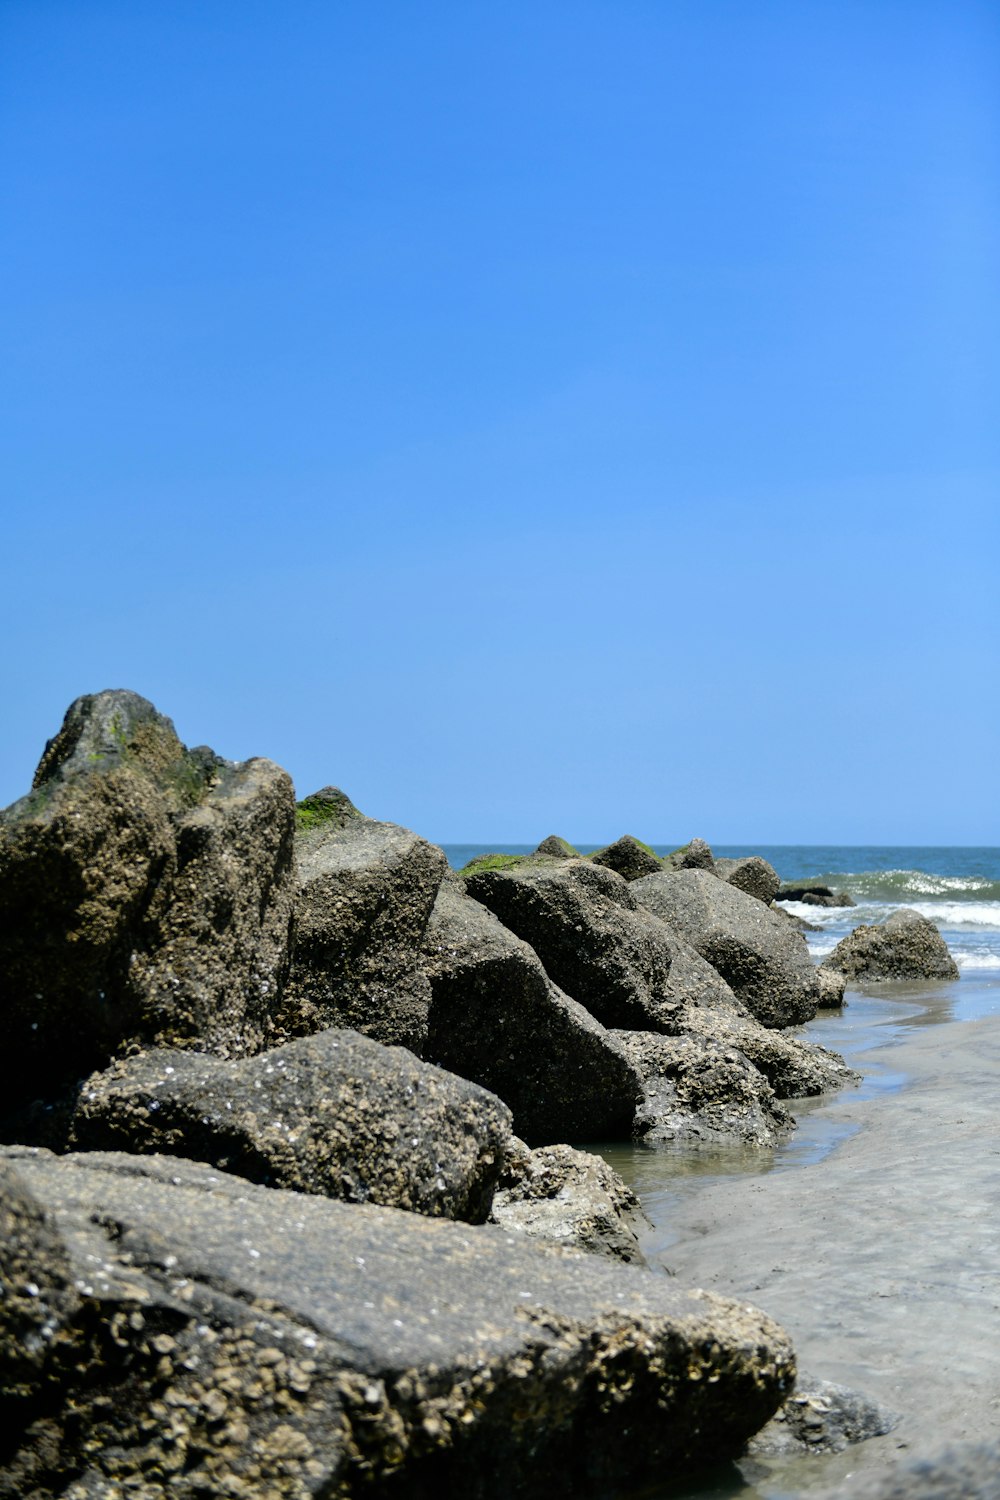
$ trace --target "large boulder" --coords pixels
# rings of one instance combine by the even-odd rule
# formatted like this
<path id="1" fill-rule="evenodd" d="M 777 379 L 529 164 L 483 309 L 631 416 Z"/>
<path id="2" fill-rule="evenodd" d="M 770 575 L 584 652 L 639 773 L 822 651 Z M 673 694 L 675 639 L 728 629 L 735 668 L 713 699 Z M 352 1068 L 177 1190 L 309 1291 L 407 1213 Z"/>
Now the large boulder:
<path id="1" fill-rule="evenodd" d="M 943 938 L 933 923 L 912 909 L 901 908 L 882 924 L 861 925 L 846 937 L 822 960 L 821 967 L 844 975 L 846 979 L 868 981 L 921 979 L 946 980 L 959 978 L 959 970 Z"/>
<path id="2" fill-rule="evenodd" d="M 543 839 L 534 852 L 536 856 L 547 858 L 565 859 L 578 857 L 578 852 L 576 848 L 560 836 L 552 834 Z"/>
<path id="3" fill-rule="evenodd" d="M 467 890 L 536 951 L 549 977 L 607 1027 L 677 1032 L 683 1007 L 693 1000 L 708 1005 L 732 1003 L 729 991 L 665 926 L 640 907 L 632 891 L 644 881 L 628 883 L 619 874 L 581 859 L 546 865 L 524 864 L 512 869 L 482 871 L 466 879 Z"/>
<path id="4" fill-rule="evenodd" d="M 665 856 L 663 862 L 664 866 L 669 869 L 703 869 L 714 872 L 715 863 L 712 849 L 705 840 L 697 837 Z"/>
<path id="5" fill-rule="evenodd" d="M 859 1082 L 861 1075 L 849 1067 L 839 1054 L 818 1044 L 763 1026 L 747 1013 L 715 1011 L 711 1012 L 690 1008 L 685 1015 L 686 1034 L 700 1036 L 721 1046 L 741 1052 L 767 1080 L 779 1100 L 813 1096 Z"/>
<path id="6" fill-rule="evenodd" d="M 30 793 L 0 813 L 0 979 L 5 1031 L 0 1057 L 0 1089 L 6 1107 L 57 1091 L 104 1061 L 127 1042 L 189 1043 L 222 1053 L 251 1052 L 267 1044 L 288 965 L 294 800 L 288 776 L 270 761 L 227 762 L 205 748 L 189 751 L 180 743 L 171 721 L 130 691 L 110 691 L 77 699 L 42 757 Z"/>
<path id="7" fill-rule="evenodd" d="M 198 1159 L 261 1183 L 358 1202 L 371 1202 L 431 1215 L 481 1222 L 486 1219 L 511 1132 L 511 1112 L 498 1098 L 473 1084 L 420 1061 L 403 1048 L 389 1048 L 349 1030 L 330 1030 L 242 1061 L 227 1061 L 201 1054 L 161 1050 L 122 1059 L 83 1085 L 72 1122 L 70 1144 L 84 1149 L 173 1154 Z"/>
<path id="8" fill-rule="evenodd" d="M 778 893 L 781 883 L 780 878 L 772 865 L 760 856 L 749 856 L 740 858 L 715 858 L 714 871 L 717 877 L 769 905 Z"/>
<path id="9" fill-rule="evenodd" d="M 424 964 L 431 991 L 426 1057 L 490 1090 L 511 1106 L 516 1132 L 532 1143 L 627 1137 L 640 1091 L 639 1081 L 620 1048 L 591 1015 L 552 984 L 533 950 L 509 931 L 484 907 L 466 895 L 459 882 L 442 883 L 424 941 Z"/>
<path id="10" fill-rule="evenodd" d="M 648 846 L 630 835 L 623 835 L 621 838 L 590 856 L 593 862 L 613 870 L 629 881 L 662 869 L 661 861 Z"/>
<path id="11" fill-rule="evenodd" d="M 815 1016 L 819 985 L 803 937 L 755 898 L 700 869 L 685 869 L 647 876 L 628 887 L 638 902 L 665 922 L 711 964 L 757 1019 L 767 1026 L 780 1027 L 799 1024 Z"/>
<path id="12" fill-rule="evenodd" d="M 788 1338 L 766 1315 L 706 1292 L 680 1292 L 665 1278 L 589 1257 L 567 1260 L 493 1231 L 261 1187 L 179 1159 L 95 1154 L 60 1158 L 15 1148 L 3 1153 L 17 1172 L 13 1203 L 25 1226 L 21 1256 L 35 1275 L 29 1291 L 54 1307 L 53 1337 L 81 1350 L 54 1389 L 19 1362 L 23 1316 L 0 1323 L 0 1370 L 15 1367 L 34 1400 L 22 1423 L 6 1429 L 1 1461 L 4 1492 L 49 1500 L 58 1495 L 167 1494 L 186 1500 L 222 1493 L 292 1497 L 381 1493 L 545 1497 L 620 1492 L 735 1454 L 784 1400 L 795 1376 Z M 83 1297 L 78 1307 L 58 1300 L 67 1281 Z"/>
<path id="13" fill-rule="evenodd" d="M 430 991 L 418 965 L 418 955 L 435 897 L 448 865 L 443 851 L 406 829 L 362 816 L 341 791 L 328 787 L 299 803 L 296 845 L 298 884 L 295 899 L 295 938 L 292 971 L 282 1019 L 290 1033 L 305 1034 L 332 1027 L 350 1027 L 387 1044 L 399 1044 L 424 1052 Z"/>
<path id="14" fill-rule="evenodd" d="M 522 1143 L 514 1142 L 506 1158 L 491 1213 L 491 1222 L 564 1250 L 575 1250 L 637 1265 L 646 1264 L 636 1232 L 650 1226 L 636 1194 L 601 1157 L 561 1144 L 530 1150 Z"/>

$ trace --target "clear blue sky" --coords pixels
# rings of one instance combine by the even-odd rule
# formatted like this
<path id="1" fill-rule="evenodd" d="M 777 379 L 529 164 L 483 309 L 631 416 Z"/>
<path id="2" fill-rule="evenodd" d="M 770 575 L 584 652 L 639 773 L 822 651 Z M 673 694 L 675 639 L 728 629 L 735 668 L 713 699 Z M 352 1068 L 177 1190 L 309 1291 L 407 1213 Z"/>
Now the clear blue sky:
<path id="1" fill-rule="evenodd" d="M 172 715 L 183 738 L 236 758 L 268 754 L 292 771 L 300 795 L 333 781 L 367 811 L 444 840 L 606 839 L 628 829 L 654 841 L 1000 843 L 997 777 L 1000 717 L 1000 8 L 967 0 L 662 0 L 376 3 L 366 0 L 8 0 L 0 9 L 0 430 L 3 496 L 0 804 L 24 792 L 43 744 L 78 693 L 128 685 Z"/>

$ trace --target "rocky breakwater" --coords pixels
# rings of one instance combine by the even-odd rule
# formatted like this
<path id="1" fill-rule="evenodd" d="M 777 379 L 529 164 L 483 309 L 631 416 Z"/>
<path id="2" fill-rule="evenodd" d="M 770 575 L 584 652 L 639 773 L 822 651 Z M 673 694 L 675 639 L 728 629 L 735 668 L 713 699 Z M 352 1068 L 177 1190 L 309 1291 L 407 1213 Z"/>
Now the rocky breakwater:
<path id="1" fill-rule="evenodd" d="M 724 882 L 698 840 L 663 867 L 634 839 L 585 862 L 556 840 L 533 860 L 449 875 L 442 852 L 409 831 L 365 817 L 334 787 L 295 804 L 288 776 L 268 760 L 233 763 L 181 744 L 170 721 L 134 693 L 107 692 L 78 699 L 43 755 L 31 793 L 0 814 L 0 977 L 3 1170 L 0 1174 L 0 1494 L 45 1497 L 368 1494 L 575 1495 L 665 1480 L 738 1451 L 790 1394 L 795 1366 L 786 1336 L 762 1312 L 673 1286 L 641 1268 L 641 1211 L 620 1179 L 570 1142 L 635 1133 L 670 1144 L 738 1137 L 766 1144 L 791 1124 L 778 1099 L 831 1087 L 851 1076 L 835 1056 L 781 1033 L 815 1005 L 816 983 L 794 928 L 771 929 L 761 870 Z M 726 888 L 737 907 L 741 961 L 724 974 L 718 944 L 667 918 L 642 891 L 693 875 Z"/>

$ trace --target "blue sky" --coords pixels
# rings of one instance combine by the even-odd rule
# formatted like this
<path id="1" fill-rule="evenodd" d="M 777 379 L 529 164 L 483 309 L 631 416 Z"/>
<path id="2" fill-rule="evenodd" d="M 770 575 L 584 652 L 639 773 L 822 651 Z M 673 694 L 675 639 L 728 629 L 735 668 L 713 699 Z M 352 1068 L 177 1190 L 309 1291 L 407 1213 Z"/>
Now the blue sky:
<path id="1" fill-rule="evenodd" d="M 628 829 L 654 841 L 998 843 L 1000 489 L 1000 11 L 992 4 L 916 0 L 426 3 L 9 0 L 0 10 L 0 296 L 3 519 L 0 804 L 24 792 L 43 744 L 78 693 L 128 685 L 173 717 L 182 736 L 236 759 L 266 754 L 290 769 L 300 795 L 333 781 L 367 811 L 441 840 L 532 841 L 552 831 L 596 843 Z"/>

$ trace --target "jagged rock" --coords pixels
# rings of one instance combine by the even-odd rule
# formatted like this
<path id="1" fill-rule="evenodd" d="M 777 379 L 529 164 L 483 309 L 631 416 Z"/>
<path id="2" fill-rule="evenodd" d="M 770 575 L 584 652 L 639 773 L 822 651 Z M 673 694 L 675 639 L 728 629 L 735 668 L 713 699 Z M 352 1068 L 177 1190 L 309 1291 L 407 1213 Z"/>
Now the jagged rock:
<path id="1" fill-rule="evenodd" d="M 629 881 L 660 870 L 662 866 L 661 860 L 645 845 L 630 835 L 624 835 L 615 842 L 590 856 L 594 863 L 611 869 Z"/>
<path id="2" fill-rule="evenodd" d="M 670 1037 L 650 1033 L 619 1031 L 613 1033 L 644 1081 L 644 1098 L 635 1116 L 634 1136 L 651 1144 L 772 1146 L 793 1128 L 793 1119 L 777 1101 L 773 1090 L 763 1074 L 737 1048 L 697 1035 Z"/>
<path id="3" fill-rule="evenodd" d="M 650 875 L 628 886 L 637 901 L 664 921 L 710 963 L 755 1016 L 765 1025 L 777 1027 L 799 1024 L 815 1015 L 819 985 L 803 937 L 757 900 L 703 870 L 689 869 Z"/>
<path id="4" fill-rule="evenodd" d="M 5 1044 L 0 1062 L 0 1092 L 8 1109 L 38 1096 L 51 1097 L 128 1042 L 190 1042 L 221 1053 L 258 1051 L 272 1033 L 272 1015 L 285 979 L 289 942 L 293 798 L 288 776 L 270 761 L 226 762 L 207 749 L 185 750 L 170 720 L 133 692 L 110 691 L 78 698 L 44 752 L 30 794 L 0 813 L 0 982 L 5 1014 Z"/>
<path id="5" fill-rule="evenodd" d="M 750 1016 L 738 1012 L 702 1011 L 691 1008 L 685 1014 L 685 1031 L 705 1038 L 729 1049 L 737 1049 L 763 1074 L 779 1099 L 814 1096 L 859 1082 L 861 1075 L 849 1067 L 838 1053 L 819 1045 L 764 1027 Z"/>
<path id="6" fill-rule="evenodd" d="M 521 1142 L 514 1142 L 505 1162 L 491 1212 L 491 1221 L 506 1229 L 559 1246 L 641 1266 L 646 1264 L 637 1236 L 637 1229 L 650 1227 L 636 1194 L 601 1157 L 561 1144 L 530 1150 Z"/>
<path id="7" fill-rule="evenodd" d="M 780 886 L 775 899 L 785 902 L 795 902 L 826 907 L 852 907 L 857 904 L 852 896 L 847 891 L 835 891 L 823 884 L 799 885 L 785 883 Z"/>
<path id="8" fill-rule="evenodd" d="M 717 877 L 769 905 L 778 893 L 781 883 L 780 878 L 772 866 L 760 856 L 750 856 L 737 859 L 715 859 L 714 872 Z"/>
<path id="9" fill-rule="evenodd" d="M 556 835 L 549 835 L 539 844 L 534 852 L 537 856 L 560 859 L 573 858 L 578 857 L 578 852 L 572 845 L 562 838 Z"/>
<path id="10" fill-rule="evenodd" d="M 640 1091 L 638 1079 L 619 1047 L 591 1015 L 552 984 L 533 950 L 510 932 L 484 907 L 464 894 L 461 884 L 446 881 L 439 891 L 425 938 L 424 963 L 432 994 L 426 1055 L 434 1062 L 493 1091 L 511 1107 L 516 1131 L 532 1143 L 609 1138 L 628 1134 Z"/>
<path id="11" fill-rule="evenodd" d="M 180 1159 L 93 1154 L 61 1158 L 15 1149 L 4 1152 L 21 1181 L 12 1211 L 23 1215 L 38 1295 L 55 1308 L 55 1327 L 41 1354 L 44 1370 L 18 1374 L 32 1389 L 31 1423 L 6 1429 L 1 1472 L 7 1493 L 51 1497 L 139 1491 L 191 1500 L 217 1493 L 295 1497 L 362 1493 L 461 1494 L 491 1500 L 514 1493 L 532 1500 L 638 1488 L 704 1460 L 733 1456 L 783 1401 L 795 1376 L 792 1352 L 783 1331 L 761 1313 L 705 1292 L 678 1292 L 666 1278 L 586 1257 L 567 1261 L 491 1231 L 265 1188 Z M 22 1316 L 1 1326 L 0 1370 L 19 1366 Z M 56 1346 L 75 1351 L 52 1390 L 43 1378 Z M 66 1283 L 84 1299 L 79 1308 L 57 1301 Z"/>
<path id="12" fill-rule="evenodd" d="M 794 1390 L 771 1420 L 747 1445 L 747 1455 L 753 1457 L 785 1456 L 804 1452 L 823 1454 L 839 1452 L 854 1444 L 889 1433 L 898 1425 L 899 1417 L 865 1396 L 840 1385 L 799 1372 Z"/>
<path id="13" fill-rule="evenodd" d="M 403 827 L 366 818 L 336 788 L 326 788 L 300 804 L 297 838 L 298 886 L 295 898 L 295 944 L 283 1024 L 293 1034 L 306 1034 L 332 1027 L 350 1027 L 387 1044 L 399 1044 L 424 1053 L 430 990 L 416 962 L 428 919 L 448 862 L 442 851 Z"/>
<path id="14" fill-rule="evenodd" d="M 676 1033 L 680 1014 L 690 1000 L 706 1004 L 731 1002 L 729 993 L 668 928 L 637 905 L 632 886 L 614 872 L 578 859 L 548 866 L 522 865 L 515 869 L 486 871 L 468 878 L 467 891 L 491 910 L 517 935 L 533 946 L 552 981 L 578 1001 L 605 1026 Z"/>
<path id="15" fill-rule="evenodd" d="M 1000 1443 L 994 1442 L 956 1443 L 941 1449 L 932 1456 L 908 1460 L 887 1471 L 878 1471 L 866 1476 L 853 1476 L 849 1487 L 815 1492 L 815 1500 L 840 1500 L 848 1495 L 854 1500 L 1000 1500 Z"/>
<path id="16" fill-rule="evenodd" d="M 906 979 L 957 979 L 959 970 L 943 938 L 933 923 L 912 909 L 900 908 L 883 924 L 861 925 L 839 943 L 833 951 L 822 960 L 821 968 L 840 972 L 848 979 L 871 981 Z"/>
<path id="17" fill-rule="evenodd" d="M 662 863 L 665 868 L 676 870 L 683 869 L 702 869 L 714 872 L 715 861 L 710 846 L 700 838 L 694 838 L 687 844 L 680 847 L 664 857 Z"/>
<path id="18" fill-rule="evenodd" d="M 430 1215 L 481 1222 L 486 1219 L 510 1134 L 511 1112 L 498 1098 L 473 1084 L 420 1061 L 403 1048 L 389 1048 L 348 1029 L 320 1033 L 243 1061 L 226 1061 L 200 1054 L 163 1050 L 126 1058 L 88 1080 L 81 1091 L 71 1129 L 70 1145 L 85 1149 L 174 1154 L 209 1163 L 259 1183 L 356 1202 L 371 1202 Z"/>
<path id="19" fill-rule="evenodd" d="M 817 971 L 819 986 L 818 1007 L 824 1009 L 836 1009 L 841 1007 L 845 1004 L 846 976 L 839 971 L 820 966 Z"/>

